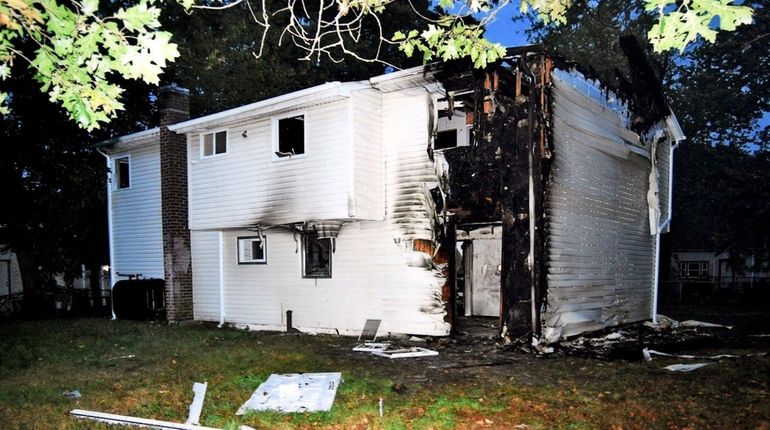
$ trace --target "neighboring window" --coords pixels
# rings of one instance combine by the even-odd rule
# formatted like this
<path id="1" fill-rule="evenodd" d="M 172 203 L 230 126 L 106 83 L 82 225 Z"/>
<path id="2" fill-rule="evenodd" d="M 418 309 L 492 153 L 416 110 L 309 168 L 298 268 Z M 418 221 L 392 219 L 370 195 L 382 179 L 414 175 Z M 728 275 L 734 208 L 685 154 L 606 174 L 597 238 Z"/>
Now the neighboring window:
<path id="1" fill-rule="evenodd" d="M 279 119 L 277 122 L 277 146 L 275 154 L 279 157 L 288 157 L 305 154 L 305 115 L 296 116 Z"/>
<path id="2" fill-rule="evenodd" d="M 258 237 L 238 237 L 238 264 L 267 264 L 267 240 L 265 235 Z"/>
<path id="3" fill-rule="evenodd" d="M 202 154 L 204 157 L 227 153 L 227 131 L 221 131 L 213 133 L 207 133 L 202 135 Z"/>
<path id="4" fill-rule="evenodd" d="M 114 160 L 114 183 L 116 189 L 124 189 L 130 187 L 130 168 L 129 157 L 122 157 Z"/>
<path id="5" fill-rule="evenodd" d="M 319 239 L 316 234 L 307 234 L 304 238 L 304 277 L 309 278 L 331 278 L 331 262 L 332 250 L 331 239 L 327 238 L 323 239 Z"/>
<path id="6" fill-rule="evenodd" d="M 449 148 L 453 148 L 457 146 L 457 131 L 458 130 L 454 129 L 437 132 L 436 137 L 434 141 L 434 149 L 438 150 L 443 149 Z"/>
<path id="7" fill-rule="evenodd" d="M 683 261 L 679 263 L 679 268 L 680 278 L 687 279 L 709 279 L 709 262 L 705 261 Z"/>

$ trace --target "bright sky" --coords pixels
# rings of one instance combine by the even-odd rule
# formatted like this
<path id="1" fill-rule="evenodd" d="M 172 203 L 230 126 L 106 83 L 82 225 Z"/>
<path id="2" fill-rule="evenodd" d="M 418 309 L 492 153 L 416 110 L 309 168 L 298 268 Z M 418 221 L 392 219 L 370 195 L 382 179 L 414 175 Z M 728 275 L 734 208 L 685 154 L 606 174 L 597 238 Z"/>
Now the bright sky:
<path id="1" fill-rule="evenodd" d="M 512 17 L 519 13 L 518 1 L 513 4 L 509 5 L 499 12 L 494 23 L 488 26 L 486 35 L 489 40 L 500 43 L 504 46 L 509 47 L 525 45 L 529 44 L 524 31 L 527 27 L 523 21 L 512 22 Z"/>

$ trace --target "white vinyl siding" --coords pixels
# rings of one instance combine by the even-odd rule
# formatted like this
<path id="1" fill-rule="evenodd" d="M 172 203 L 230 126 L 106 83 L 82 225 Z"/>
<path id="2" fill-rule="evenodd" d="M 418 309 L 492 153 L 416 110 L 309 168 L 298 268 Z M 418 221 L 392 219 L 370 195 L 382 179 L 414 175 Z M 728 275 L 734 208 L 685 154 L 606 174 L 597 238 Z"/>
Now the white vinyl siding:
<path id="1" fill-rule="evenodd" d="M 385 195 L 384 173 L 385 165 L 383 139 L 383 94 L 376 90 L 368 89 L 355 92 L 350 112 L 350 120 L 354 127 L 354 172 L 355 176 L 353 181 L 355 201 L 354 213 L 357 217 L 365 219 L 383 219 L 385 211 Z"/>
<path id="2" fill-rule="evenodd" d="M 231 228 L 257 224 L 267 225 L 297 222 L 314 219 L 348 219 L 348 201 L 349 185 L 352 178 L 352 157 L 350 125 L 347 119 L 348 99 L 304 109 L 306 141 L 305 156 L 288 160 L 273 161 L 271 115 L 229 127 L 228 157 L 200 158 L 198 134 L 188 134 L 189 147 L 190 229 L 214 229 Z"/>
<path id="3" fill-rule="evenodd" d="M 293 325 L 303 330 L 347 334 L 358 334 L 366 319 L 383 319 L 381 331 L 430 335 L 447 335 L 450 325 L 444 321 L 444 311 L 440 293 L 445 279 L 424 268 L 410 267 L 405 264 L 399 247 L 392 239 L 397 233 L 384 221 L 366 221 L 344 224 L 336 243 L 336 251 L 333 255 L 333 277 L 328 279 L 307 279 L 302 277 L 302 251 L 291 232 L 279 229 L 266 230 L 270 240 L 269 265 L 237 265 L 236 246 L 224 246 L 224 287 L 225 321 L 256 329 L 283 329 L 286 310 L 293 310 Z M 224 233 L 224 244 L 234 244 L 237 238 L 251 232 L 237 230 Z"/>
<path id="4" fill-rule="evenodd" d="M 430 141 L 428 128 L 429 120 L 429 95 L 422 87 L 384 94 L 383 122 L 386 168 L 385 180 L 386 184 L 386 216 L 397 228 L 399 232 L 398 238 L 433 240 L 433 220 L 428 211 L 431 206 L 425 184 L 438 183 L 432 161 L 428 158 L 427 149 Z"/>
<path id="5" fill-rule="evenodd" d="M 554 158 L 546 203 L 546 213 L 548 273 L 547 307 L 544 317 L 547 338 L 552 341 L 582 332 L 645 319 L 650 315 L 654 268 L 654 237 L 650 235 L 647 202 L 648 178 L 650 170 L 650 160 L 633 152 L 623 155 L 621 137 L 627 133 L 618 117 L 607 116 L 612 113 L 588 97 L 581 94 L 558 79 L 554 79 Z"/>
<path id="6" fill-rule="evenodd" d="M 123 153 L 112 155 L 113 160 L 130 155 L 130 187 L 122 189 L 111 189 L 111 198 L 113 222 L 113 238 L 114 260 L 111 265 L 116 274 L 141 274 L 145 278 L 164 278 L 161 208 L 160 156 L 158 144 L 154 144 Z M 118 276 L 118 280 L 126 278 Z"/>
<path id="7" fill-rule="evenodd" d="M 193 285 L 193 307 L 194 319 L 205 321 L 218 321 L 220 308 L 219 299 L 219 244 L 218 239 L 219 233 L 215 231 L 191 231 L 191 242 Z"/>

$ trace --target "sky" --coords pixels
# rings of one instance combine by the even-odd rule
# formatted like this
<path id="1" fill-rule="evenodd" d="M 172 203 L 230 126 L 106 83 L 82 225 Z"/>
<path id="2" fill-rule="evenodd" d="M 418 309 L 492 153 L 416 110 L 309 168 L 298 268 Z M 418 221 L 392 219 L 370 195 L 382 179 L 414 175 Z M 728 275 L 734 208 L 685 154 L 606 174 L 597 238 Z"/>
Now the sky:
<path id="1" fill-rule="evenodd" d="M 523 21 L 512 22 L 512 17 L 519 14 L 519 9 L 517 4 L 511 4 L 500 11 L 495 22 L 488 26 L 486 34 L 487 38 L 493 42 L 497 42 L 507 47 L 526 45 L 529 44 L 524 31 L 527 27 Z"/>

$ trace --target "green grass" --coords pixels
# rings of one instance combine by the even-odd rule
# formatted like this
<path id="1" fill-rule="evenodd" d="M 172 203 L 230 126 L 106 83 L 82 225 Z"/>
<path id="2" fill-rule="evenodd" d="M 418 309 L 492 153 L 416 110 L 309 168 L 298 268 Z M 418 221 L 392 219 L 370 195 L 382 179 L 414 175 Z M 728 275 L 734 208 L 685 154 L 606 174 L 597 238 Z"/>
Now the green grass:
<path id="1" fill-rule="evenodd" d="M 209 382 L 201 424 L 235 430 L 242 423 L 261 429 L 325 428 L 426 429 L 483 428 L 584 429 L 607 428 L 770 428 L 770 357 L 753 357 L 721 362 L 692 373 L 672 373 L 661 369 L 674 361 L 656 360 L 652 363 L 611 362 L 569 357 L 541 359 L 511 352 L 512 365 L 447 369 L 441 368 L 465 354 L 496 354 L 483 348 L 464 353 L 468 346 L 453 350 L 438 346 L 441 354 L 436 358 L 392 360 L 351 352 L 354 339 L 332 336 L 312 336 L 249 332 L 197 324 L 172 325 L 90 319 L 0 323 L 0 429 L 99 429 L 111 427 L 87 421 L 75 421 L 67 413 L 75 408 L 180 422 L 185 421 L 193 382 Z M 252 413 L 236 418 L 235 411 L 270 374 L 340 371 L 344 375 L 332 411 L 300 414 Z M 77 389 L 83 394 L 77 401 L 63 396 L 62 392 Z M 378 416 L 378 399 L 384 400 L 385 416 Z"/>

